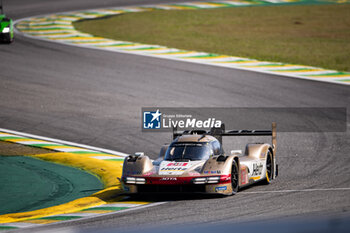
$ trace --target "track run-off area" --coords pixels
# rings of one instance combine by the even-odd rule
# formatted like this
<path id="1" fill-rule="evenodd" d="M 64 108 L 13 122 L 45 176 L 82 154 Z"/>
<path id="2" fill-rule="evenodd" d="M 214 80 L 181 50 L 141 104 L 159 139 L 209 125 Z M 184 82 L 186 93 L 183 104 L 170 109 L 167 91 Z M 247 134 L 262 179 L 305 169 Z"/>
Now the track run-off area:
<path id="1" fill-rule="evenodd" d="M 142 6 L 105 8 L 69 12 L 47 15 L 20 20 L 16 22 L 16 28 L 22 33 L 33 38 L 51 41 L 76 46 L 112 51 L 122 53 L 127 53 L 195 63 L 260 72 L 275 75 L 285 76 L 297 78 L 336 83 L 346 85 L 350 85 L 350 73 L 302 65 L 276 62 L 260 61 L 253 59 L 196 51 L 190 51 L 181 49 L 171 48 L 165 46 L 145 44 L 127 41 L 120 41 L 99 37 L 76 30 L 72 23 L 76 21 L 94 19 L 123 14 L 159 10 L 188 10 L 209 9 L 233 7 L 262 6 L 289 4 L 289 5 L 302 4 L 347 3 L 345 1 L 305 0 L 247 0 L 241 1 L 224 1 L 196 2 L 169 4 L 146 5 Z"/>
<path id="2" fill-rule="evenodd" d="M 23 0 L 12 0 L 6 8 L 7 15 L 17 20 L 18 31 L 13 45 L 0 45 L 0 55 L 4 58 L 1 64 L 0 124 L 3 140 L 35 146 L 42 144 L 52 151 L 55 159 L 70 159 L 73 155 L 85 161 L 91 161 L 100 168 L 114 171 L 119 161 L 108 161 L 112 158 L 123 159 L 123 154 L 115 151 L 129 152 L 143 151 L 153 159 L 157 158 L 160 146 L 170 141 L 170 135 L 161 133 L 141 133 L 139 115 L 142 106 L 202 107 L 348 107 L 350 100 L 349 88 L 346 84 L 349 74 L 303 66 L 289 68 L 289 64 L 274 63 L 193 51 L 184 51 L 153 45 L 143 45 L 133 42 L 109 41 L 104 38 L 93 38 L 89 35 L 82 35 L 70 27 L 73 21 L 127 12 L 146 11 L 145 6 L 160 9 L 159 4 L 165 5 L 162 9 L 213 7 L 229 3 L 216 2 L 211 5 L 204 1 L 195 5 L 189 1 L 117 0 L 82 0 L 51 2 L 40 0 L 30 3 Z M 258 185 L 242 191 L 235 196 L 224 198 L 196 197 L 186 197 L 166 199 L 144 201 L 140 200 L 114 199 L 95 198 L 100 192 L 86 198 L 98 201 L 92 206 L 80 207 L 71 213 L 50 212 L 51 217 L 37 216 L 10 223 L 1 223 L 4 228 L 30 227 L 19 231 L 53 230 L 66 226 L 82 229 L 108 228 L 119 229 L 187 225 L 209 223 L 263 221 L 267 219 L 278 219 L 298 216 L 302 217 L 317 216 L 337 216 L 350 213 L 349 187 L 349 131 L 342 133 L 278 133 L 278 143 L 277 156 L 280 172 L 278 179 L 269 186 Z M 52 26 L 36 20 L 43 20 L 51 15 L 60 28 L 44 31 Z M 106 190 L 115 189 L 116 182 L 109 186 L 103 181 Z M 289 70 L 291 74 L 285 75 L 277 70 Z M 324 72 L 326 78 L 314 77 Z M 239 139 L 237 143 L 246 143 L 245 139 Z M 67 33 L 65 37 L 54 33 Z M 34 135 L 43 135 L 50 138 L 42 138 Z M 309 81 L 321 79 L 328 82 Z M 49 139 L 59 138 L 67 141 Z M 229 1 L 233 4 L 241 1 Z M 235 144 L 227 147 L 236 148 Z M 113 183 L 117 181 L 113 175 Z M 261 3 L 268 1 L 253 1 Z"/>
<path id="3" fill-rule="evenodd" d="M 95 148 L 78 144 L 13 131 L 0 128 L 0 141 L 43 149 L 49 152 L 24 156 L 18 156 L 6 155 L 1 165 L 10 166 L 10 171 L 3 167 L 9 174 L 2 173 L 9 182 L 17 182 L 16 184 L 3 182 L 3 186 L 23 186 L 7 190 L 7 195 L 12 195 L 20 199 L 18 204 L 12 197 L 8 197 L 13 203 L 3 203 L 1 208 L 6 208 L 6 204 L 11 206 L 7 208 L 12 210 L 16 208 L 26 210 L 0 215 L 0 230 L 5 230 L 32 227 L 59 222 L 99 216 L 103 214 L 111 213 L 155 205 L 148 202 L 129 201 L 127 196 L 122 196 L 121 184 L 117 178 L 121 176 L 122 164 L 126 155 L 120 152 Z M 87 171 L 97 176 L 103 183 L 102 187 L 86 174 L 80 172 L 72 167 Z M 63 202 L 60 206 L 54 202 Z M 72 199 L 75 195 L 76 200 L 66 201 Z M 14 179 L 16 175 L 23 176 Z M 89 190 L 89 186 L 95 189 Z M 97 188 L 102 190 L 93 191 Z M 17 147 L 11 150 L 18 150 Z M 65 165 L 61 166 L 53 163 Z M 84 189 L 86 193 L 81 193 Z"/>

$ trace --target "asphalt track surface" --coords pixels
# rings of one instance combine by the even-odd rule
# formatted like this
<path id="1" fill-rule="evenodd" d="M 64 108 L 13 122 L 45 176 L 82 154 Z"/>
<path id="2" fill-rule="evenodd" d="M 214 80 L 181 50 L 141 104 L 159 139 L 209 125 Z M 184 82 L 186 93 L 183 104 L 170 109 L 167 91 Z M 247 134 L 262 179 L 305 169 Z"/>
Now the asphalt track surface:
<path id="1" fill-rule="evenodd" d="M 131 153 L 138 151 L 144 151 L 155 159 L 161 145 L 169 141 L 171 136 L 165 133 L 141 133 L 139 116 L 143 106 L 179 107 L 349 107 L 350 99 L 350 88 L 346 86 L 282 77 L 277 76 L 146 57 L 79 48 L 30 39 L 17 35 L 12 45 L 0 45 L 0 127 L 50 137 Z M 244 190 L 237 195 L 225 198 L 181 197 L 163 205 L 106 217 L 64 224 L 82 229 L 106 227 L 125 229 L 130 227 L 153 226 L 200 223 L 239 222 L 299 216 L 339 215 L 350 211 L 349 124 L 347 133 L 278 133 L 278 159 L 280 174 L 277 180 L 269 186 L 258 185 Z M 64 1 L 26 0 L 5 1 L 5 10 L 7 15 L 15 19 L 53 12 L 67 11 L 112 6 L 120 6 L 166 2 L 162 1 L 62 0 Z M 44 226 L 43 229 L 58 228 L 63 225 L 58 224 L 54 226 Z M 287 192 L 284 190 L 307 190 L 311 191 L 298 192 Z M 282 192 L 268 192 L 277 190 Z"/>

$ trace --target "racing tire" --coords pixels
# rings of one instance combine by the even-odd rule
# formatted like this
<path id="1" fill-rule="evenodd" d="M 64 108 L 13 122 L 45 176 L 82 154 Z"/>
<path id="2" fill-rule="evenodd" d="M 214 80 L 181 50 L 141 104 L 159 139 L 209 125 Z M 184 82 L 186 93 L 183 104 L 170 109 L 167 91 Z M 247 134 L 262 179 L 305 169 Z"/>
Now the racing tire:
<path id="1" fill-rule="evenodd" d="M 272 156 L 271 151 L 268 151 L 266 159 L 266 177 L 264 181 L 265 184 L 270 184 L 271 181 L 273 177 L 273 169 Z"/>
<path id="2" fill-rule="evenodd" d="M 237 163 L 234 159 L 232 163 L 231 174 L 231 179 L 232 191 L 232 195 L 236 194 L 238 192 L 239 184 L 239 171 Z"/>
<path id="3" fill-rule="evenodd" d="M 4 41 L 3 42 L 7 44 L 9 44 L 13 42 L 13 36 L 12 39 L 10 34 L 6 34 L 8 35 L 4 35 Z"/>

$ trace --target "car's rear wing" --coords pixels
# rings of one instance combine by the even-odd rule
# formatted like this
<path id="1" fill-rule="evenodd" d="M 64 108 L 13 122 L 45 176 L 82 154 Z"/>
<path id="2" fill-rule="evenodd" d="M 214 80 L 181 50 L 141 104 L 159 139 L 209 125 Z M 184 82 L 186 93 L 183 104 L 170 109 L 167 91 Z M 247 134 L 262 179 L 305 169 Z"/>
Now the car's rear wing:
<path id="1" fill-rule="evenodd" d="M 221 144 L 222 142 L 222 137 L 225 136 L 271 136 L 272 138 L 272 146 L 274 151 L 276 147 L 276 124 L 274 121 L 272 124 L 271 130 L 230 130 L 226 131 L 225 129 L 225 125 L 223 123 L 220 128 L 213 128 L 212 127 L 210 131 L 200 130 L 195 130 L 177 131 L 177 128 L 173 128 L 173 139 L 177 138 L 176 137 L 188 134 L 194 134 L 209 135 L 213 136 L 219 140 Z"/>

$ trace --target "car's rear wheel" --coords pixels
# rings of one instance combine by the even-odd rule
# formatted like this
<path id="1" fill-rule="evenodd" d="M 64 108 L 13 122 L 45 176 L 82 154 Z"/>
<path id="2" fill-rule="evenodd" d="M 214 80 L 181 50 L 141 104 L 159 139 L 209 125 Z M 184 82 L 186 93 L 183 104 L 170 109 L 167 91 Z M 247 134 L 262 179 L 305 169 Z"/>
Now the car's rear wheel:
<path id="1" fill-rule="evenodd" d="M 271 181 L 273 177 L 272 178 L 273 174 L 273 168 L 272 159 L 272 155 L 271 151 L 268 151 L 266 159 L 266 175 L 265 182 L 263 183 L 268 184 L 271 182 Z"/>
<path id="2" fill-rule="evenodd" d="M 239 182 L 239 172 L 237 162 L 234 160 L 233 160 L 231 172 L 231 180 L 232 190 L 232 194 L 236 194 L 238 192 Z"/>

